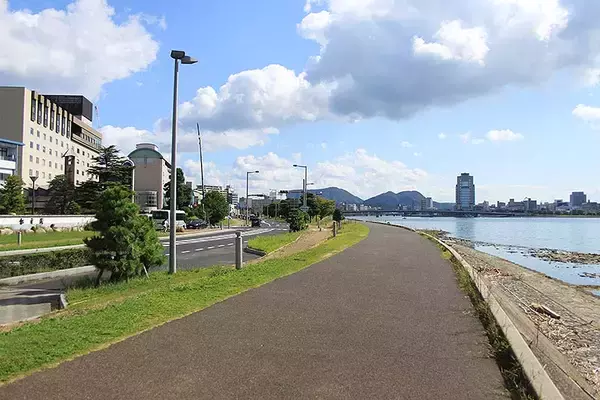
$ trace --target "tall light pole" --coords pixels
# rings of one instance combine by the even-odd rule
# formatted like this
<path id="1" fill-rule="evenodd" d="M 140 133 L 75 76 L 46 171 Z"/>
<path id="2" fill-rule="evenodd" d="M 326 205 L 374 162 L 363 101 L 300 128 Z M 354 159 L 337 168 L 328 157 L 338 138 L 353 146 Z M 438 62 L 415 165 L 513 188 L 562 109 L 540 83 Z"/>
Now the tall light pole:
<path id="1" fill-rule="evenodd" d="M 257 171 L 251 171 L 247 172 L 246 197 L 246 226 L 250 225 L 249 224 L 249 175 L 252 174 L 259 173 L 258 169 Z"/>
<path id="2" fill-rule="evenodd" d="M 130 158 L 126 158 L 126 159 L 123 164 L 123 166 L 131 168 L 131 181 L 132 199 L 132 203 L 135 203 L 135 163 Z"/>
<path id="3" fill-rule="evenodd" d="M 204 183 L 203 162 L 203 158 L 202 141 L 200 132 L 199 123 L 197 123 L 197 129 L 199 145 L 199 158 L 201 170 L 201 182 L 202 204 L 202 209 L 205 221 L 208 221 L 204 208 L 205 188 Z"/>
<path id="4" fill-rule="evenodd" d="M 307 172 L 308 168 L 309 167 L 301 165 L 296 164 L 292 165 L 297 168 L 304 168 L 305 172 L 305 176 L 303 182 L 303 191 L 304 195 L 303 202 L 303 206 L 304 212 L 307 208 L 307 181 L 308 183 L 307 176 Z"/>
<path id="5" fill-rule="evenodd" d="M 176 216 L 177 206 L 176 208 L 177 178 L 176 156 L 177 150 L 177 121 L 178 93 L 178 85 L 179 63 L 187 65 L 196 63 L 198 61 L 186 55 L 184 51 L 172 50 L 171 56 L 174 60 L 174 76 L 173 101 L 171 157 L 170 212 L 170 224 L 169 261 L 169 274 L 176 273 Z"/>
<path id="6" fill-rule="evenodd" d="M 35 190 L 35 183 L 38 178 L 37 176 L 30 176 L 30 180 L 31 179 L 33 184 L 32 191 L 32 215 L 36 214 L 35 213 L 35 198 L 36 194 Z"/>

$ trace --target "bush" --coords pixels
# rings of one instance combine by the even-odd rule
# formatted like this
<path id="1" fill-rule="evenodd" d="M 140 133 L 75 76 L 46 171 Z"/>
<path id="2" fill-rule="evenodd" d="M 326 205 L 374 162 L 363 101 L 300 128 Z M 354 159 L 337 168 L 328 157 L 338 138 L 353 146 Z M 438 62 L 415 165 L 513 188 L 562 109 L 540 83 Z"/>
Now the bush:
<path id="1" fill-rule="evenodd" d="M 29 254 L 17 256 L 8 256 L 0 257 L 0 278 L 10 277 L 42 272 L 74 268 L 92 264 L 91 260 L 92 254 L 88 248 L 76 249 L 41 253 Z"/>
<path id="2" fill-rule="evenodd" d="M 293 232 L 296 232 L 307 229 L 308 225 L 308 218 L 309 220 L 308 214 L 297 209 L 289 213 L 287 221 L 290 226 L 290 230 Z"/>

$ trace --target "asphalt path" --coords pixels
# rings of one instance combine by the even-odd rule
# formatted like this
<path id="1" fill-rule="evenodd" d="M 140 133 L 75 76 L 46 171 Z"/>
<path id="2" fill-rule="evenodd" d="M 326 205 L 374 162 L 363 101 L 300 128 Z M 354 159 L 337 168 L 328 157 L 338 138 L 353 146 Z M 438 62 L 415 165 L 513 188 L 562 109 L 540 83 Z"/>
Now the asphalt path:
<path id="1" fill-rule="evenodd" d="M 40 372 L 0 388 L 0 399 L 42 399 L 46 400 L 95 399 L 161 400 L 176 399 L 331 399 L 482 400 L 509 399 L 498 367 L 490 355 L 489 342 L 469 300 L 459 289 L 450 263 L 442 259 L 436 246 L 413 232 L 371 223 L 369 237 L 352 248 L 294 274 L 220 302 L 205 310 L 166 324 L 101 350 Z"/>
<path id="2" fill-rule="evenodd" d="M 237 229 L 232 228 L 194 238 L 188 238 L 181 236 L 177 238 L 177 266 L 179 270 L 193 269 L 218 265 L 231 265 L 235 263 L 235 249 L 234 242 Z M 288 225 L 276 222 L 264 221 L 259 228 L 240 228 L 243 238 L 243 246 L 246 247 L 248 241 L 255 237 L 280 234 L 288 231 Z M 55 290 L 61 290 L 72 282 L 87 276 L 96 277 L 96 272 L 89 274 L 83 274 L 64 278 L 45 280 L 36 282 L 19 284 L 13 287 L 21 288 Z M 252 260 L 259 257 L 245 252 L 243 256 L 244 261 Z M 165 250 L 165 254 L 169 256 L 169 246 L 168 241 L 163 241 L 162 244 Z M 168 270 L 168 260 L 164 265 L 153 270 Z"/>

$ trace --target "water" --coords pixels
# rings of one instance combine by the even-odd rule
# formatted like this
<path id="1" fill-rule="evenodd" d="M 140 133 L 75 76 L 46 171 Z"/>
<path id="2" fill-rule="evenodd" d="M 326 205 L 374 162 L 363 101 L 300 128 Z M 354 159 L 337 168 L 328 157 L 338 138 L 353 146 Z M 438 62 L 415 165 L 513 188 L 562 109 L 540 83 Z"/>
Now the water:
<path id="1" fill-rule="evenodd" d="M 385 222 L 406 226 L 416 229 L 444 230 L 452 236 L 477 242 L 493 243 L 501 247 L 478 245 L 477 249 L 508 260 L 572 284 L 579 285 L 600 285 L 600 278 L 590 278 L 581 276 L 584 272 L 600 274 L 600 265 L 586 265 L 566 263 L 549 262 L 517 252 L 509 251 L 508 246 L 522 246 L 539 249 L 544 248 L 590 253 L 600 253 L 600 219 L 592 218 L 453 218 L 435 217 L 431 218 L 382 216 L 378 218 L 374 217 L 359 217 L 363 220 Z"/>

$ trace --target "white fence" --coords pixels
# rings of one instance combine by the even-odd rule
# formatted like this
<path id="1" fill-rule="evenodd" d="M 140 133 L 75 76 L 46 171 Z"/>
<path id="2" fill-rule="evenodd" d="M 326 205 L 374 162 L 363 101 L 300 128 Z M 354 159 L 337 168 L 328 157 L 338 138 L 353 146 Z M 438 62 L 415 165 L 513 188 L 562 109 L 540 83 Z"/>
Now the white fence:
<path id="1" fill-rule="evenodd" d="M 93 215 L 0 215 L 0 227 L 5 228 L 10 228 L 14 230 L 25 230 L 35 226 L 49 227 L 52 225 L 63 228 L 68 227 L 82 227 L 96 219 Z"/>

